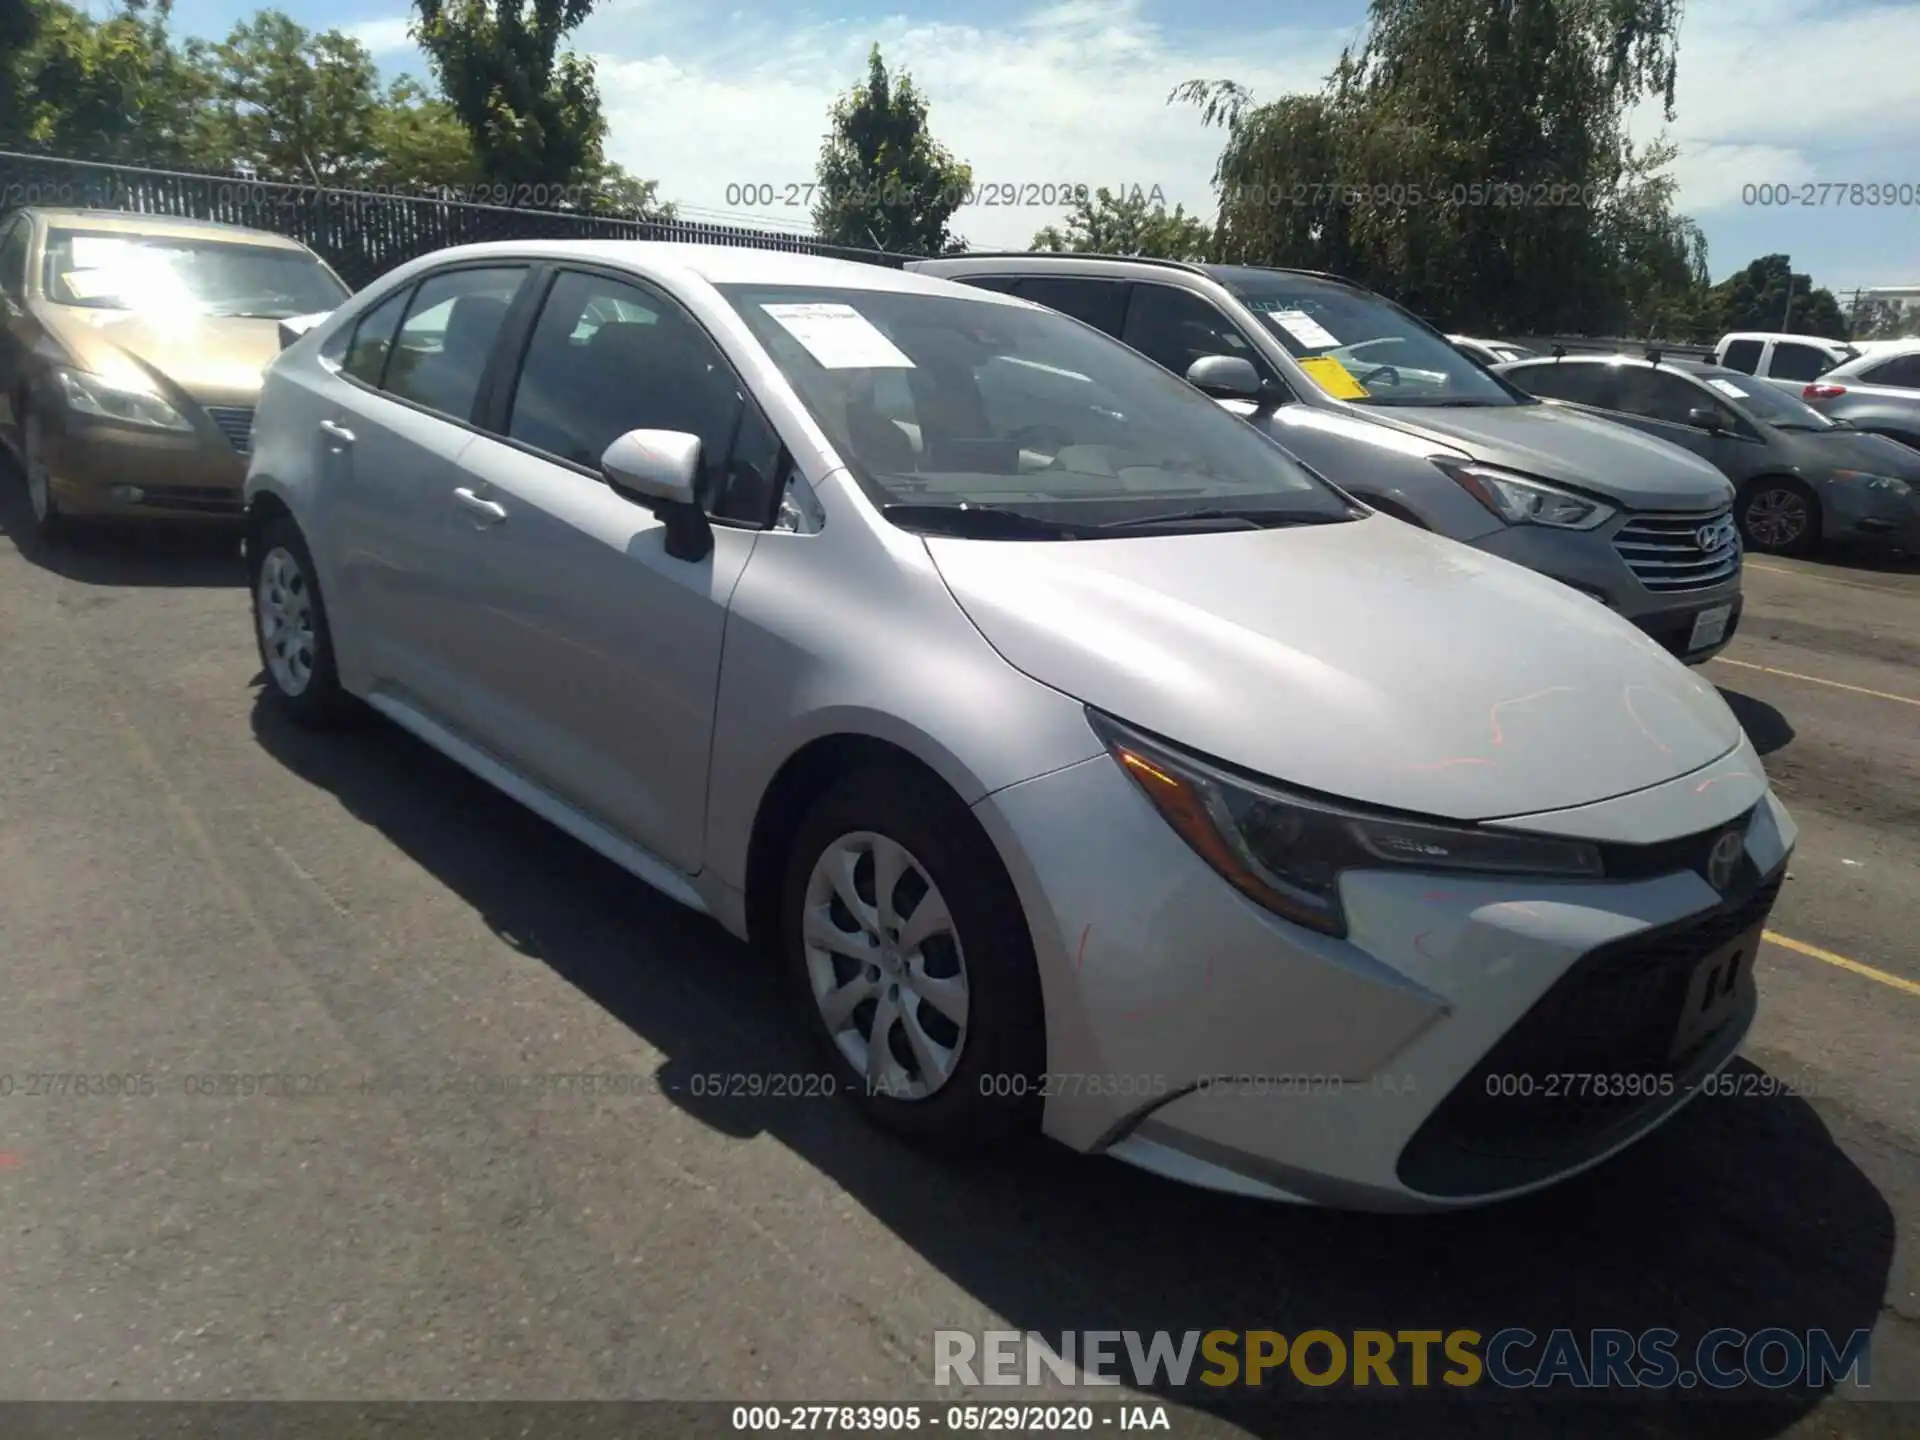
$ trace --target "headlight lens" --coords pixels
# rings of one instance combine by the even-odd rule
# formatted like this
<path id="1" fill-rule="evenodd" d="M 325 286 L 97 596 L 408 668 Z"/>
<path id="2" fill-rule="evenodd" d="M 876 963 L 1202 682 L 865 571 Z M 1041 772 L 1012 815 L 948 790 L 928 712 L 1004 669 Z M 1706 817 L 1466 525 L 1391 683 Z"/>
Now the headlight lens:
<path id="1" fill-rule="evenodd" d="M 1555 487 L 1534 479 L 1490 466 L 1436 457 L 1433 461 L 1446 475 L 1508 524 L 1531 524 L 1575 530 L 1591 530 L 1616 514 L 1614 507 Z"/>
<path id="2" fill-rule="evenodd" d="M 68 407 L 81 414 L 131 425 L 177 431 L 191 431 L 192 425 L 163 398 L 146 391 L 112 384 L 96 375 L 62 368 L 54 373 Z"/>
<path id="3" fill-rule="evenodd" d="M 1185 842 L 1243 894 L 1287 919 L 1337 937 L 1347 933 L 1337 885 L 1341 872 L 1355 869 L 1412 868 L 1512 874 L 1552 878 L 1595 878 L 1605 873 L 1599 848 L 1588 843 L 1375 814 L 1293 794 L 1271 784 L 1240 778 L 1089 708 L 1088 719 L 1120 765 Z"/>
<path id="4" fill-rule="evenodd" d="M 1848 469 L 1838 469 L 1833 472 L 1834 478 L 1848 482 L 1861 484 L 1865 489 L 1885 491 L 1903 497 L 1913 492 L 1910 483 L 1897 477 L 1883 476 L 1870 472 Z"/>

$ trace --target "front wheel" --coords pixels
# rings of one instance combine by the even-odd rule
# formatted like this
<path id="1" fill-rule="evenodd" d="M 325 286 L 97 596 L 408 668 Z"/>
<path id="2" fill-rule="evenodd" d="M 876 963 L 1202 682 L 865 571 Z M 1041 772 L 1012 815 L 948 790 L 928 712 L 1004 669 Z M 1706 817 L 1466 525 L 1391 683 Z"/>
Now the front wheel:
<path id="1" fill-rule="evenodd" d="M 1821 515 L 1816 497 L 1802 482 L 1786 477 L 1766 477 L 1753 482 L 1739 503 L 1737 518 L 1743 541 L 1750 550 L 1782 556 L 1805 556 L 1818 549 L 1821 533 Z"/>
<path id="2" fill-rule="evenodd" d="M 51 488 L 51 471 L 45 456 L 45 446 L 42 422 L 30 407 L 21 414 L 21 460 L 36 536 L 44 542 L 55 542 L 72 537 L 73 527 L 68 517 L 59 509 Z"/>
<path id="3" fill-rule="evenodd" d="M 1044 1017 L 1033 949 L 1021 905 L 993 847 L 965 807 L 936 781 L 903 767 L 870 770 L 850 777 L 821 797 L 801 825 L 790 856 L 781 909 L 781 938 L 788 981 L 838 1082 L 875 1121 L 909 1136 L 960 1145 L 1011 1141 L 1037 1128 L 1045 1059 Z"/>

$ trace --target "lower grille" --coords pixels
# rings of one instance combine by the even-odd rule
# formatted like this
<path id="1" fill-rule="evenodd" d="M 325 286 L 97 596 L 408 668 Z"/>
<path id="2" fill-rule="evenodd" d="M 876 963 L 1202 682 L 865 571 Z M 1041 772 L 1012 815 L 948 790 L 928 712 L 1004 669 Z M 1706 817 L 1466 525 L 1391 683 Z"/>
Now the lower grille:
<path id="1" fill-rule="evenodd" d="M 1730 508 L 1687 514 L 1638 514 L 1629 519 L 1614 536 L 1613 546 L 1644 587 L 1658 593 L 1672 593 L 1713 587 L 1734 577 L 1740 571 L 1741 551 L 1737 533 L 1728 523 Z M 1730 538 L 1703 549 L 1701 535 L 1717 529 Z"/>
<path id="2" fill-rule="evenodd" d="M 152 508 L 226 515 L 238 515 L 244 511 L 244 499 L 241 491 L 232 488 L 210 487 L 145 487 L 139 503 Z"/>
<path id="3" fill-rule="evenodd" d="M 1679 1104 L 1703 1059 L 1750 1022 L 1757 999 L 1750 962 L 1739 969 L 1737 1005 L 1720 1030 L 1702 1037 L 1684 1056 L 1669 1056 L 1697 964 L 1711 952 L 1765 922 L 1785 877 L 1783 870 L 1708 915 L 1596 949 L 1576 962 L 1435 1109 L 1401 1154 L 1397 1172 L 1408 1187 L 1433 1195 L 1477 1195 L 1532 1183 L 1603 1152 L 1655 1112 Z"/>
<path id="4" fill-rule="evenodd" d="M 247 407 L 210 407 L 205 407 L 207 413 L 235 451 L 243 455 L 250 453 L 254 409 Z"/>

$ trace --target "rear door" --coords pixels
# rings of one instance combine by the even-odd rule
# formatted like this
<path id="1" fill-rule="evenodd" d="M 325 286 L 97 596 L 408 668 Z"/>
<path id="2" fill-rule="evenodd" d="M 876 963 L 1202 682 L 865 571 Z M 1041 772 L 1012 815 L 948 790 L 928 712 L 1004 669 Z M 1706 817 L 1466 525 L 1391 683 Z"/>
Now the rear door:
<path id="1" fill-rule="evenodd" d="M 760 531 L 772 523 L 789 461 L 776 433 L 704 328 L 668 295 L 627 275 L 568 268 L 555 273 L 525 340 L 523 360 L 488 402 L 484 434 L 462 453 L 457 481 L 474 512 L 459 529 L 459 570 L 472 603 L 446 644 L 469 690 L 471 731 L 528 779 L 687 874 L 700 868 L 713 717 L 728 604 Z M 702 497 L 715 531 L 713 551 L 697 562 L 667 555 L 664 524 L 652 511 L 615 493 L 600 475 L 600 456 L 614 439 L 636 427 L 691 432 L 703 441 Z"/>

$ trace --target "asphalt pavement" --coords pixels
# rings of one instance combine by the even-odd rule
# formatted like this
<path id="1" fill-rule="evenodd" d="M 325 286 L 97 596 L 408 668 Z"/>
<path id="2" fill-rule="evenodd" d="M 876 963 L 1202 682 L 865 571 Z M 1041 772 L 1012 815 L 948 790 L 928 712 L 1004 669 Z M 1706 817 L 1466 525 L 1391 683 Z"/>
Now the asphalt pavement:
<path id="1" fill-rule="evenodd" d="M 0 1399 L 640 1398 L 833 1401 L 933 1399 L 933 1331 L 1623 1327 L 1874 1330 L 1870 1396 L 1626 1397 L 1595 1411 L 1541 1401 L 1557 1434 L 1913 1435 L 1920 1408 L 1920 563 L 1859 558 L 1751 562 L 1742 633 L 1705 672 L 1729 694 L 1802 830 L 1761 965 L 1762 1015 L 1740 1064 L 1753 1093 L 1697 1101 L 1657 1135 L 1588 1177 L 1519 1203 L 1456 1216 L 1388 1219 L 1291 1209 L 1196 1192 L 1043 1144 L 994 1164 L 942 1162 L 885 1137 L 803 1084 L 753 1099 L 724 1077 L 815 1072 L 758 959 L 393 728 L 312 737 L 263 709 L 238 556 L 199 544 L 105 536 L 55 551 L 32 544 L 18 482 L 0 475 L 0 948 L 7 988 L 0 1014 Z M 1384 1433 L 1381 1402 L 1420 1435 L 1513 1435 L 1511 1410 L 1435 1391 L 1389 1403 L 1291 1387 L 1254 1403 L 1186 1392 L 1160 1396 L 1189 1432 L 1368 1438 Z M 522 1076 L 612 1077 L 535 1093 Z"/>

